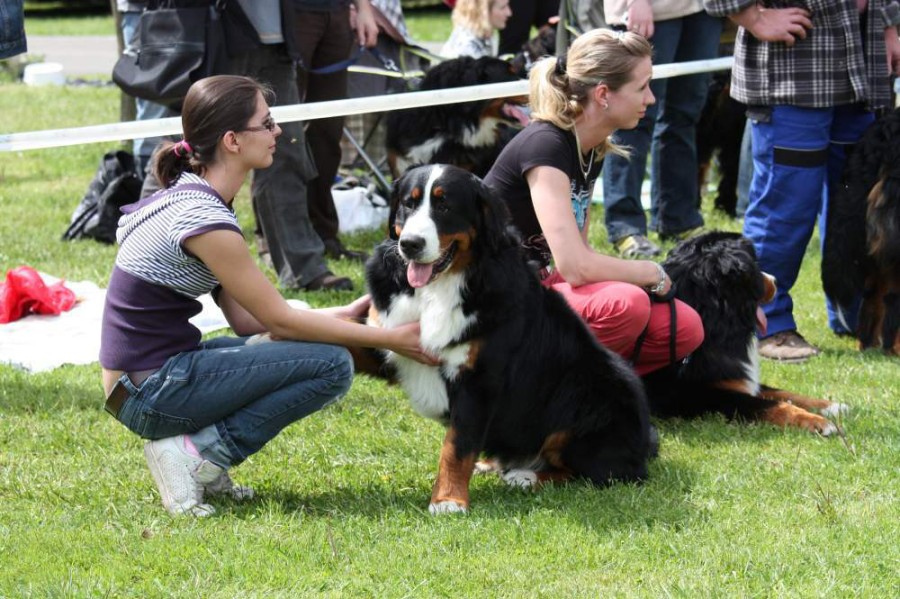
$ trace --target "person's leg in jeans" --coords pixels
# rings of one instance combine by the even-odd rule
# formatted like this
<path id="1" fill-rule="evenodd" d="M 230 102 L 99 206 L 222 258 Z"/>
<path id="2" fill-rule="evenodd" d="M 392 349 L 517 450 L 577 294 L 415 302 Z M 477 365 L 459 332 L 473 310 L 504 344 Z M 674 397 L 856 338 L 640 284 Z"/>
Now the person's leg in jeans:
<path id="1" fill-rule="evenodd" d="M 831 140 L 827 166 L 828 174 L 827 178 L 828 184 L 823 194 L 821 214 L 819 221 L 820 244 L 824 247 L 826 234 L 827 207 L 830 190 L 836 188 L 841 179 L 848 152 L 852 146 L 856 144 L 866 129 L 875 119 L 875 115 L 858 105 L 835 107 L 831 131 Z M 858 324 L 858 314 L 862 298 L 860 294 L 848 311 L 837 310 L 831 299 L 826 296 L 826 306 L 829 327 L 837 334 L 851 334 L 855 332 Z"/>
<path id="2" fill-rule="evenodd" d="M 307 181 L 315 177 L 315 168 L 309 155 L 302 124 L 297 122 L 279 124 L 283 131 L 276 141 L 277 146 L 272 166 L 254 171 L 251 196 L 258 225 L 267 243 L 273 266 L 277 273 L 280 286 L 290 289 L 302 288 L 330 272 L 324 258 L 324 247 L 309 218 L 307 203 Z M 232 72 L 255 78 L 271 86 L 276 96 L 275 105 L 299 104 L 295 67 L 282 44 L 260 46 L 255 52 L 247 52 L 232 59 Z"/>
<path id="3" fill-rule="evenodd" d="M 324 13 L 302 12 L 295 17 L 296 35 L 304 64 L 298 71 L 298 85 L 302 101 L 306 103 L 343 99 L 347 97 L 347 70 L 324 74 L 311 74 L 304 67 L 315 69 L 338 63 L 349 56 L 353 42 L 353 33 L 350 27 L 347 7 L 332 12 Z M 309 183 L 309 215 L 315 230 L 326 245 L 337 242 L 338 236 L 338 218 L 331 191 L 341 160 L 340 142 L 342 135 L 343 117 L 310 120 L 305 131 L 319 177 Z"/>
<path id="4" fill-rule="evenodd" d="M 641 201 L 641 188 L 646 170 L 646 164 L 656 112 L 656 105 L 650 105 L 635 129 L 615 131 L 613 138 L 615 143 L 629 148 L 630 156 L 626 158 L 611 153 L 605 157 L 602 171 L 604 214 L 609 241 L 613 243 L 632 235 L 646 236 L 647 230 L 646 216 Z M 652 81 L 651 88 L 656 96 L 659 81 Z"/>
<path id="5" fill-rule="evenodd" d="M 133 140 L 133 152 L 136 162 L 136 168 L 141 177 L 145 176 L 148 167 L 154 150 L 165 137 L 150 137 L 148 138 L 138 138 Z M 177 116 L 177 112 L 165 105 L 156 103 L 142 98 L 135 98 L 136 114 L 136 120 L 150 120 Z M 141 13 L 134 11 L 121 12 L 121 25 L 125 47 L 124 52 L 127 54 L 136 52 L 136 41 L 134 37 L 137 31 Z"/>
<path id="6" fill-rule="evenodd" d="M 116 417 L 128 428 L 143 438 L 151 440 L 144 450 L 168 511 L 174 514 L 208 515 L 213 510 L 202 502 L 209 485 L 217 484 L 226 471 L 259 450 L 288 425 L 324 407 L 346 393 L 352 381 L 353 363 L 346 348 L 330 345 L 288 341 L 246 345 L 247 338 L 222 337 L 207 342 L 197 351 L 181 353 L 169 359 L 162 368 L 136 387 L 124 375 L 119 381 L 130 394 Z"/>
<path id="7" fill-rule="evenodd" d="M 743 218 L 749 203 L 749 192 L 751 181 L 753 177 L 753 161 L 751 139 L 751 127 L 749 121 L 745 125 L 741 144 L 737 186 L 737 195 L 736 214 L 739 218 Z"/>
<path id="8" fill-rule="evenodd" d="M 743 233 L 753 241 L 761 269 L 777 278 L 777 289 L 773 301 L 763 306 L 768 322 L 768 336 L 797 329 L 793 314 L 793 304 L 790 291 L 795 282 L 819 212 L 825 180 L 833 110 L 779 106 L 773 107 L 770 117 L 760 117 L 750 111 L 754 171 L 750 191 L 750 199 L 745 216 Z"/>
<path id="9" fill-rule="evenodd" d="M 650 228 L 665 236 L 673 236 L 703 225 L 703 219 L 695 200 L 698 196 L 696 134 L 696 127 L 707 96 L 710 75 L 707 73 L 673 77 L 666 80 L 664 93 L 657 97 L 658 109 L 651 150 L 651 217 Z M 657 63 L 670 62 L 685 62 L 711 58 L 717 55 L 723 21 L 702 11 L 692 15 L 655 23 L 653 40 Z"/>

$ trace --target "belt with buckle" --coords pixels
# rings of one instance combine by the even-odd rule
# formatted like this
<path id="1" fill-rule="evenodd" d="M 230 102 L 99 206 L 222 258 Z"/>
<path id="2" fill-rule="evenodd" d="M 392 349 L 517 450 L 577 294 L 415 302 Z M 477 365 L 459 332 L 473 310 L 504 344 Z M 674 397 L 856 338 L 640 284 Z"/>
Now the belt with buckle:
<path id="1" fill-rule="evenodd" d="M 105 410 L 114 417 L 117 417 L 123 405 L 131 395 L 128 389 L 121 382 L 117 382 L 108 396 L 105 405 Z M 125 373 L 134 386 L 140 386 L 150 376 L 158 370 L 156 369 L 142 371 L 130 372 Z"/>

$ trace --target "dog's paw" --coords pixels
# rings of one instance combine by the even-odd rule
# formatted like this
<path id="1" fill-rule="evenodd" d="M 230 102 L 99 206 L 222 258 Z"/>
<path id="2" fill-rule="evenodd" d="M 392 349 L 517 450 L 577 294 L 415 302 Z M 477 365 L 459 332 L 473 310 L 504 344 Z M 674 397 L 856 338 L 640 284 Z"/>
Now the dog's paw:
<path id="1" fill-rule="evenodd" d="M 473 472 L 475 474 L 482 475 L 486 474 L 499 473 L 501 472 L 501 465 L 497 460 L 490 459 L 476 461 Z"/>
<path id="2" fill-rule="evenodd" d="M 819 427 L 818 431 L 822 436 L 827 437 L 840 433 L 841 429 L 835 424 L 827 420 L 821 427 Z"/>
<path id="3" fill-rule="evenodd" d="M 429 504 L 429 511 L 431 515 L 437 515 L 457 513 L 467 513 L 467 507 L 453 500 L 445 500 Z"/>
<path id="4" fill-rule="evenodd" d="M 846 404 L 834 402 L 827 407 L 819 411 L 821 415 L 830 418 L 835 418 L 846 415 L 850 412 L 850 406 Z"/>
<path id="5" fill-rule="evenodd" d="M 538 477 L 535 471 L 523 469 L 509 469 L 500 474 L 503 481 L 510 486 L 525 489 L 529 489 L 535 487 L 538 483 Z"/>

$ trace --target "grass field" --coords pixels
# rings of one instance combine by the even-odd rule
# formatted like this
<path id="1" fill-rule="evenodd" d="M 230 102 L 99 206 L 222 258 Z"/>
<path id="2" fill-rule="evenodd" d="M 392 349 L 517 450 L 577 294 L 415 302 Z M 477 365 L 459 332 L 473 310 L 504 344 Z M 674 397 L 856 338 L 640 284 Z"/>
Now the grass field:
<path id="1" fill-rule="evenodd" d="M 819 253 L 813 242 L 794 294 L 800 328 L 824 354 L 804 365 L 762 364 L 766 382 L 851 404 L 853 410 L 844 420 L 847 438 L 824 439 L 797 431 L 718 420 L 659 422 L 662 446 L 647 483 L 598 489 L 578 483 L 527 492 L 507 488 L 495 478 L 475 478 L 472 487 L 473 510 L 467 516 L 430 517 L 427 505 L 443 432 L 438 425 L 412 414 L 401 391 L 360 375 L 343 401 L 294 425 L 234 472 L 236 480 L 256 487 L 259 498 L 248 504 L 220 503 L 218 514 L 208 520 L 170 519 L 163 509 L 141 453 L 141 441 L 103 412 L 98 365 L 62 367 L 49 373 L 29 374 L 0 364 L 0 597 L 793 597 L 891 597 L 900 587 L 899 364 L 875 352 L 857 353 L 852 342 L 828 333 L 818 278 Z M 60 236 L 109 144 L 97 144 L 0 155 L 0 272 L 24 263 L 69 280 L 90 280 L 105 286 L 116 250 L 93 242 L 62 243 Z M 34 88 L 0 84 L 0 133 L 103 123 L 117 119 L 118 93 L 110 88 Z M 348 292 L 305 294 L 313 305 L 326 305 L 354 297 Z M 253 231 L 246 188 L 235 203 L 245 231 Z M 593 242 L 608 249 L 599 208 L 592 220 Z M 362 286 L 361 268 L 341 262 L 332 267 Z M 368 248 L 380 238 L 374 233 L 350 237 L 351 247 Z M 739 225 L 708 212 L 708 225 L 735 230 Z"/>

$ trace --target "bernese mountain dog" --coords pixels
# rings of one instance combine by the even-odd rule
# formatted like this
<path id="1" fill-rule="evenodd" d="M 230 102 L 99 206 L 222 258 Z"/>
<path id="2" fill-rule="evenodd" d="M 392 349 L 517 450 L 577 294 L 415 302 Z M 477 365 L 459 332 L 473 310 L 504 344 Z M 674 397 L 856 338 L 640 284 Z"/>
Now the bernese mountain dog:
<path id="1" fill-rule="evenodd" d="M 389 112 L 386 122 L 386 145 L 388 152 L 388 164 L 395 179 L 412 166 L 436 163 L 454 164 L 483 178 L 507 142 L 529 121 L 522 108 L 528 98 L 516 97 L 429 106 Z M 520 79 L 513 73 L 510 63 L 494 57 L 475 58 L 464 56 L 442 62 L 427 71 L 420 87 L 421 91 L 435 90 L 516 81 Z"/>
<path id="2" fill-rule="evenodd" d="M 506 208 L 475 175 L 451 165 L 434 165 L 412 168 L 394 186 L 393 200 L 397 205 L 393 226 L 396 238 L 380 243 L 365 269 L 372 302 L 369 324 L 386 327 L 414 321 L 420 322 L 422 347 L 442 359 L 438 367 L 429 366 L 389 353 L 385 360 L 419 414 L 443 422 L 447 428 L 429 508 L 432 514 L 466 511 L 470 504 L 469 481 L 481 453 L 503 463 L 503 478 L 509 484 L 528 487 L 540 481 L 583 478 L 598 484 L 645 479 L 656 442 L 641 381 L 622 358 L 600 346 L 560 295 L 543 287 L 520 250 L 520 241 L 508 224 Z"/>
<path id="3" fill-rule="evenodd" d="M 900 107 L 884 116 L 867 129 L 848 156 L 842 182 L 829 196 L 821 270 L 823 287 L 847 329 L 856 335 L 860 349 L 879 348 L 889 354 L 900 355 Z M 854 330 L 849 314 L 858 309 L 858 322 Z M 857 300 L 861 294 L 862 302 L 860 307 Z"/>
<path id="4" fill-rule="evenodd" d="M 764 421 L 780 426 L 795 426 L 827 436 L 841 431 L 830 419 L 847 410 L 843 404 L 807 397 L 761 384 L 756 331 L 765 332 L 766 320 L 760 305 L 771 300 L 775 292 L 775 279 L 760 270 L 752 242 L 740 234 L 712 231 L 682 242 L 672 249 L 663 264 L 674 284 L 675 296 L 695 309 L 702 319 L 705 335 L 702 345 L 683 362 L 644 376 L 652 414 L 661 417 L 694 417 L 709 413 L 721 413 L 727 417 L 751 421 Z"/>

